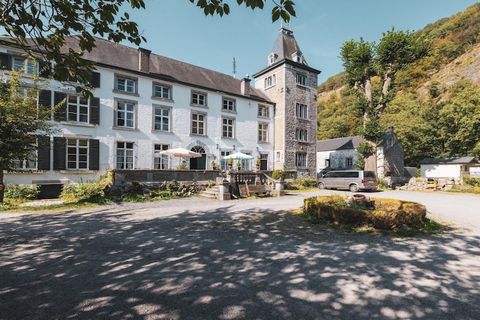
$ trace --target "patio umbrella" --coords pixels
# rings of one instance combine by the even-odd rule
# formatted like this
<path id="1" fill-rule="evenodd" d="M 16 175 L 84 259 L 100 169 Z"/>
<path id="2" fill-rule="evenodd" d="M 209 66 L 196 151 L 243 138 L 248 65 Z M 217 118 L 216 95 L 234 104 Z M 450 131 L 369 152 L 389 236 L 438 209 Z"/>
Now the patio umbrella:
<path id="1" fill-rule="evenodd" d="M 254 157 L 250 155 L 239 152 L 235 152 L 237 153 L 234 153 L 224 157 L 223 159 L 226 160 L 230 160 L 228 159 L 235 160 L 252 160 Z"/>
<path id="2" fill-rule="evenodd" d="M 198 158 L 202 156 L 202 154 L 188 150 L 184 148 L 175 148 L 173 149 L 169 149 L 157 152 L 155 154 L 172 156 L 182 158 Z"/>

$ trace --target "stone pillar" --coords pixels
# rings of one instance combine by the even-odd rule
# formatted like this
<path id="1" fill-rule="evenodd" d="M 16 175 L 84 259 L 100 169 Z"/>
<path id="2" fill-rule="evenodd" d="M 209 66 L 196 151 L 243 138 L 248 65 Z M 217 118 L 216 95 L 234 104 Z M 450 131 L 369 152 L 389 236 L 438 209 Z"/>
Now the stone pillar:
<path id="1" fill-rule="evenodd" d="M 231 195 L 229 191 L 229 189 L 230 183 L 227 181 L 225 180 L 221 182 L 223 183 L 218 184 L 218 199 L 223 201 L 226 200 L 231 200 Z"/>
<path id="2" fill-rule="evenodd" d="M 276 180 L 274 186 L 273 195 L 279 197 L 279 196 L 283 196 L 285 194 L 284 187 L 285 183 L 283 179 L 279 179 L 281 180 Z"/>

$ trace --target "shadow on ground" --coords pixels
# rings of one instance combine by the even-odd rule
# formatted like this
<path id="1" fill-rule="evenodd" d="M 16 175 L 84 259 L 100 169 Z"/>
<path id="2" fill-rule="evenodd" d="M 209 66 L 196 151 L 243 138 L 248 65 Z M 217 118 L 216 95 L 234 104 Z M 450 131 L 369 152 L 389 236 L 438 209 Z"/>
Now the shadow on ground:
<path id="1" fill-rule="evenodd" d="M 111 209 L 93 214 L 25 215 L 0 222 L 0 319 L 11 319 L 286 319 L 373 318 L 472 319 L 480 315 L 480 237 L 452 234 L 406 240 L 380 236 L 347 234 L 305 223 L 302 217 L 254 210 L 232 215 L 227 207 L 199 214 L 187 212 L 169 217 L 138 220 L 137 213 Z"/>

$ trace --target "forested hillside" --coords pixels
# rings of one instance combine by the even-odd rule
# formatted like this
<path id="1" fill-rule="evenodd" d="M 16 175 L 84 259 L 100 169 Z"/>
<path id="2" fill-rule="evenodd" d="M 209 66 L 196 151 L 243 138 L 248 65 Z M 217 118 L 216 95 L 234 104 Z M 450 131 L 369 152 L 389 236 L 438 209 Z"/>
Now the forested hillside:
<path id="1" fill-rule="evenodd" d="M 429 54 L 396 75 L 396 88 L 393 99 L 386 108 L 380 122 L 383 129 L 393 126 L 405 148 L 406 161 L 408 165 L 417 165 L 418 161 L 424 157 L 480 155 L 480 4 L 475 4 L 463 12 L 431 24 L 416 33 L 419 37 L 427 38 L 431 43 Z M 319 121 L 318 138 L 323 139 L 362 134 L 362 116 L 358 109 L 357 99 L 352 90 L 345 86 L 345 73 L 340 73 L 319 86 L 318 117 Z"/>

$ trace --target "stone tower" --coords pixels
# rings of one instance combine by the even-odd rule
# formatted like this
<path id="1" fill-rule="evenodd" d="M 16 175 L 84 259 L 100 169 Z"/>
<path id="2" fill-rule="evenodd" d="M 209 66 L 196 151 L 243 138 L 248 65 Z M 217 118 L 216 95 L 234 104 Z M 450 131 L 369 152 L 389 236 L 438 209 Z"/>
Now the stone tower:
<path id="1" fill-rule="evenodd" d="M 268 56 L 268 66 L 254 75 L 255 87 L 261 90 L 275 103 L 274 136 L 274 159 L 275 169 L 292 170 L 297 172 L 299 177 L 316 176 L 316 147 L 317 113 L 316 101 L 317 87 L 317 78 L 320 71 L 309 66 L 291 30 L 282 27 L 271 52 Z"/>

